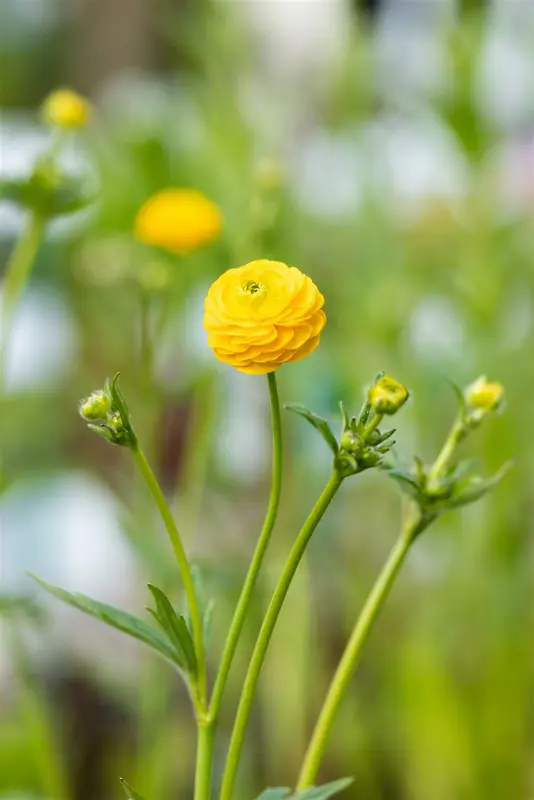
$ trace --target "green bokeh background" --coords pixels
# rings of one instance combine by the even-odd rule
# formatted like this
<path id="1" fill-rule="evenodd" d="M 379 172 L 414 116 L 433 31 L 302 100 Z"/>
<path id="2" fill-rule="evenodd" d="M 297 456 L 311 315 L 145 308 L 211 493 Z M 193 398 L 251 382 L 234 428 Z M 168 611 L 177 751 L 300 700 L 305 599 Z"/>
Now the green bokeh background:
<path id="1" fill-rule="evenodd" d="M 53 86 L 70 84 L 95 99 L 95 119 L 76 144 L 99 199 L 91 211 L 46 238 L 36 265 L 32 286 L 54 293 L 69 311 L 76 329 L 76 354 L 62 376 L 40 389 L 15 389 L 3 399 L 0 423 L 6 497 L 23 481 L 70 470 L 88 473 L 116 494 L 123 512 L 122 534 L 133 554 L 137 590 L 131 604 L 142 609 L 149 579 L 176 587 L 170 550 L 126 453 L 90 436 L 75 413 L 77 400 L 119 369 L 122 385 L 167 491 L 178 485 L 176 513 L 216 605 L 210 654 L 214 668 L 267 501 L 269 481 L 268 439 L 255 444 L 256 428 L 268 437 L 268 406 L 263 377 L 236 376 L 213 361 L 197 338 L 202 293 L 221 271 L 260 256 L 296 264 L 313 278 L 325 296 L 328 325 L 315 355 L 279 371 L 281 399 L 301 402 L 336 421 L 338 400 L 355 411 L 373 374 L 383 368 L 410 388 L 411 401 L 398 417 L 397 453 L 400 460 L 435 457 L 456 410 L 447 378 L 463 385 L 484 373 L 506 385 L 507 411 L 491 419 L 462 449 L 484 476 L 514 458 L 514 469 L 490 497 L 439 520 L 415 547 L 372 635 L 331 739 L 321 778 L 357 777 L 346 800 L 529 800 L 534 797 L 533 369 L 533 107 L 516 126 L 501 124 L 482 108 L 478 76 L 489 34 L 490 10 L 470 2 L 436 37 L 445 59 L 445 84 L 422 95 L 397 93 L 394 73 L 376 81 L 377 38 L 370 20 L 354 12 L 342 46 L 325 62 L 318 84 L 273 88 L 239 3 L 81 3 L 78 7 L 35 0 L 35 10 L 47 24 L 28 26 L 12 1 L 3 6 L 0 98 L 4 118 L 38 126 L 36 107 Z M 265 786 L 293 783 L 322 697 L 362 602 L 396 535 L 402 498 L 384 475 L 369 473 L 348 482 L 317 532 L 286 603 L 266 664 L 248 732 L 237 800 L 250 800 Z M 33 635 L 29 668 L 46 698 L 66 766 L 71 800 L 111 800 L 120 796 L 119 773 L 151 800 L 184 800 L 190 796 L 195 734 L 184 692 L 166 666 L 134 648 L 131 665 L 99 658 L 54 634 L 54 604 L 48 624 Z M 296 531 L 328 476 L 328 451 L 303 422 L 287 416 L 283 503 L 256 604 L 234 668 L 219 732 L 216 774 L 221 766 L 256 624 Z M 224 234 L 214 245 L 180 260 L 135 246 L 131 234 L 136 209 L 151 192 L 171 185 L 197 187 L 218 203 L 225 218 Z M 445 195 L 437 188 L 416 205 L 393 191 L 388 150 L 398 126 L 414 126 L 426 113 L 447 140 L 465 174 L 461 192 Z M 41 797 L 42 736 L 6 677 L 0 724 L 0 797 Z M 166 309 L 167 326 L 155 380 L 147 387 L 139 370 L 139 275 L 155 260 L 169 276 L 169 286 L 152 300 Z M 323 177 L 320 187 L 309 181 L 300 156 L 318 131 L 333 151 L 358 154 L 358 202 L 335 203 L 337 170 L 329 187 L 324 147 L 309 156 Z M 520 203 L 510 205 L 506 172 L 497 170 L 495 154 L 515 144 L 527 190 Z M 137 68 L 136 94 L 116 80 L 121 68 Z M 238 472 L 248 440 L 252 478 Z M 0 261 L 5 264 L 13 242 L 4 233 Z M 236 420 L 235 392 L 248 413 Z M 124 641 L 115 633 L 108 643 L 119 653 Z M 532 35 L 520 42 L 532 58 Z M 22 578 L 3 574 L 8 589 Z M 1 531 L 8 553 L 10 529 Z M 238 433 L 229 444 L 225 426 Z"/>

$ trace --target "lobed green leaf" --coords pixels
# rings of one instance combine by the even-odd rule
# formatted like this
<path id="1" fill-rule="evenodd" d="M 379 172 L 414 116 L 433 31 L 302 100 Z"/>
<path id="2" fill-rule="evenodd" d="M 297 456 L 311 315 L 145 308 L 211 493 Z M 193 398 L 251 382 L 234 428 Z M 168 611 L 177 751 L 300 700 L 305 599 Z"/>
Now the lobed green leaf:
<path id="1" fill-rule="evenodd" d="M 309 422 L 322 436 L 332 451 L 336 457 L 339 450 L 338 442 L 327 421 L 304 406 L 299 404 L 287 404 L 283 407 L 301 416 Z"/>
<path id="2" fill-rule="evenodd" d="M 88 615 L 100 620 L 112 627 L 144 643 L 173 663 L 177 663 L 176 654 L 171 641 L 167 635 L 154 626 L 139 618 L 115 607 L 93 599 L 80 593 L 71 593 L 59 587 L 49 584 L 36 576 L 29 574 L 35 581 L 50 594 Z"/>

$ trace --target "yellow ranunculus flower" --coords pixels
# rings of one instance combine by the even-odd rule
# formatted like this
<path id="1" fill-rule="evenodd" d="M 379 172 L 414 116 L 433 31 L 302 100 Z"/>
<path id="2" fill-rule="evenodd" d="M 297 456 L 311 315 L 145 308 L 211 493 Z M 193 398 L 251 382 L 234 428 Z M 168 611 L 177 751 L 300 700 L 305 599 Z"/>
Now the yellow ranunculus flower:
<path id="1" fill-rule="evenodd" d="M 91 104 L 83 97 L 77 93 L 69 89 L 60 89 L 51 93 L 44 102 L 42 108 L 42 113 L 45 120 L 48 124 L 61 128 L 74 128 L 81 127 L 87 124 L 91 116 L 92 110 Z"/>
<path id="2" fill-rule="evenodd" d="M 221 229 L 221 215 L 217 206 L 197 190 L 184 188 L 170 188 L 157 193 L 149 198 L 138 211 L 135 222 L 135 234 L 137 239 L 146 244 L 154 245 L 176 254 L 186 254 L 216 238 Z"/>
<path id="3" fill-rule="evenodd" d="M 277 261 L 255 260 L 246 265 L 226 271 L 211 286 L 205 301 L 204 327 L 208 333 L 208 341 L 216 357 L 243 372 L 251 374 L 271 373 L 284 363 L 298 360 L 310 354 L 317 346 L 327 318 L 323 310 L 324 298 L 311 279 L 296 268 Z"/>
<path id="4" fill-rule="evenodd" d="M 497 409 L 500 405 L 504 397 L 504 388 L 499 382 L 488 382 L 485 376 L 481 376 L 473 383 L 467 387 L 465 394 L 468 404 L 475 409 L 485 411 L 491 411 Z"/>

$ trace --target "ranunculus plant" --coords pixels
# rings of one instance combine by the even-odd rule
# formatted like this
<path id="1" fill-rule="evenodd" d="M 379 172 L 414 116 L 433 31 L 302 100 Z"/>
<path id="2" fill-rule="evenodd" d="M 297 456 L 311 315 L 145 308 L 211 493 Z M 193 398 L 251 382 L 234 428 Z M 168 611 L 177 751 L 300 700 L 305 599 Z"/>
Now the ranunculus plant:
<path id="1" fill-rule="evenodd" d="M 264 660 L 287 593 L 315 529 L 345 481 L 373 468 L 396 481 L 407 497 L 401 533 L 359 615 L 328 690 L 293 788 L 270 788 L 261 795 L 262 800 L 324 800 L 343 791 L 351 782 L 351 777 L 316 786 L 334 720 L 359 659 L 370 630 L 412 545 L 438 516 L 480 498 L 500 480 L 505 470 L 486 480 L 469 473 L 466 464 L 456 462 L 456 447 L 502 404 L 503 387 L 482 377 L 464 391 L 458 390 L 459 411 L 450 434 L 433 464 L 427 465 L 417 458 L 412 468 L 402 469 L 390 462 L 394 431 L 387 422 L 407 403 L 409 392 L 399 381 L 380 372 L 371 384 L 360 409 L 352 416 L 340 404 L 340 433 L 336 436 L 328 421 L 300 404 L 286 407 L 306 420 L 322 437 L 331 454 L 331 475 L 293 543 L 261 622 L 237 707 L 223 770 L 214 776 L 214 743 L 221 705 L 253 593 L 275 523 L 282 491 L 282 423 L 276 376 L 277 368 L 311 354 L 318 345 L 326 321 L 323 296 L 311 279 L 297 268 L 273 261 L 258 260 L 227 271 L 214 282 L 206 296 L 204 323 L 215 357 L 239 370 L 254 375 L 266 374 L 271 407 L 273 438 L 272 481 L 269 505 L 217 665 L 208 664 L 206 652 L 206 610 L 196 585 L 190 559 L 164 494 L 147 459 L 116 376 L 81 402 L 79 409 L 89 428 L 113 444 L 128 448 L 136 462 L 170 538 L 184 592 L 184 603 L 177 609 L 162 588 L 149 584 L 151 619 L 139 617 L 79 594 L 73 594 L 39 581 L 47 591 L 84 612 L 145 643 L 177 670 L 188 688 L 197 729 L 197 754 L 194 778 L 195 800 L 233 800 L 236 782 L 247 726 Z M 174 247 L 171 226 L 161 235 L 161 219 L 150 229 L 150 205 L 140 226 L 144 239 Z M 143 800 L 143 795 L 123 781 L 126 794 L 133 800 Z"/>

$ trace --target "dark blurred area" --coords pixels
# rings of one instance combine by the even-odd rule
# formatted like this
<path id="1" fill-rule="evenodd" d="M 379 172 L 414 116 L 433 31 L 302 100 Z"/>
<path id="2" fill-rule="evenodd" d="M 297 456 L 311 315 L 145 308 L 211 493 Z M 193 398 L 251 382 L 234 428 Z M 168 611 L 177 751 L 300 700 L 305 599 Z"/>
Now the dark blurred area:
<path id="1" fill-rule="evenodd" d="M 142 614 L 149 580 L 180 593 L 165 535 L 127 454 L 88 434 L 76 413 L 78 400 L 119 370 L 124 391 L 215 607 L 210 657 L 213 672 L 267 505 L 270 473 L 269 407 L 264 381 L 215 362 L 202 332 L 202 301 L 210 282 L 224 270 L 262 256 L 297 265 L 314 279 L 326 298 L 327 324 L 320 348 L 308 359 L 280 370 L 281 400 L 303 402 L 335 422 L 340 398 L 353 414 L 377 371 L 384 368 L 410 388 L 412 398 L 396 424 L 397 458 L 435 458 L 456 410 L 448 379 L 462 386 L 483 374 L 505 384 L 508 407 L 464 446 L 485 475 L 514 458 L 514 469 L 498 489 L 480 503 L 445 517 L 417 543 L 374 631 L 333 734 L 321 778 L 357 776 L 346 800 L 531 800 L 534 796 L 534 456 L 534 330 L 534 10 L 530 0 L 310 0 L 219 2 L 207 0 L 2 0 L 0 11 L 0 175 L 24 175 L 48 140 L 37 109 L 50 90 L 66 85 L 92 98 L 94 122 L 64 149 L 64 164 L 94 185 L 98 200 L 90 209 L 52 223 L 16 317 L 8 354 L 8 393 L 2 400 L 0 435 L 5 475 L 0 490 L 0 566 L 3 591 L 34 594 L 46 610 L 46 621 L 0 619 L 0 799 L 5 800 L 119 800 L 122 774 L 150 800 L 184 800 L 191 795 L 195 740 L 187 695 L 168 667 L 118 633 L 36 594 L 26 572 Z M 236 800 L 251 800 L 263 787 L 293 783 L 322 699 L 359 609 L 397 533 L 401 497 L 383 475 L 366 474 L 348 483 L 320 526 L 289 596 L 269 653 L 248 734 Z M 329 473 L 329 456 L 298 420 L 284 417 L 286 460 L 281 512 L 250 622 L 233 669 L 218 735 L 216 774 L 220 771 L 255 632 L 290 545 Z M 196 187 L 220 206 L 224 233 L 210 246 L 180 259 L 159 252 L 141 255 L 132 236 L 136 211 L 151 193 L 169 186 Z M 152 383 L 147 386 L 139 371 L 138 305 L 140 286 L 164 312 Z M 20 231 L 22 215 L 13 205 L 0 201 L 0 271 Z M 65 797 L 51 797 L 45 788 L 60 781 Z"/>

